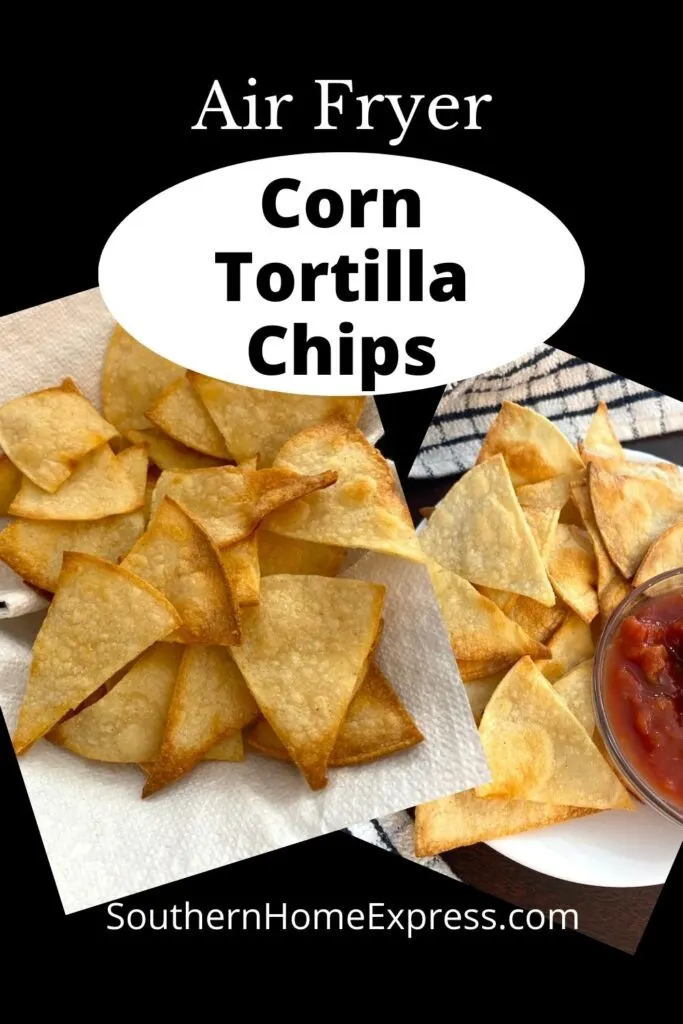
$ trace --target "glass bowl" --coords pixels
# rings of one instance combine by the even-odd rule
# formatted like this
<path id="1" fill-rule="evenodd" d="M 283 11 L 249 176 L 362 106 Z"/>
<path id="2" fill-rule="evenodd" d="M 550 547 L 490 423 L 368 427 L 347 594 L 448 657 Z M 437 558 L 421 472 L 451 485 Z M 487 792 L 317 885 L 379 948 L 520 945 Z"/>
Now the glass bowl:
<path id="1" fill-rule="evenodd" d="M 683 569 L 674 569 L 654 577 L 637 588 L 614 610 L 603 631 L 598 643 L 594 661 L 593 678 L 593 701 L 597 728 L 613 766 L 628 789 L 639 799 L 670 820 L 683 826 L 683 806 L 673 801 L 656 788 L 629 759 L 611 725 L 605 701 L 606 663 L 610 646 L 623 621 L 648 599 L 673 591 L 683 591 Z"/>

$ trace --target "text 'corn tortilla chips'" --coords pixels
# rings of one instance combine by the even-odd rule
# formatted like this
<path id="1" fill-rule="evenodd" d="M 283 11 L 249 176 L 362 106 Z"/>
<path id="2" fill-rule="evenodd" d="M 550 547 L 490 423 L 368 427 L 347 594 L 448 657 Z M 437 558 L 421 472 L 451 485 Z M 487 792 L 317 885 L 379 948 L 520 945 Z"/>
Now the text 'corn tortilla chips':
<path id="1" fill-rule="evenodd" d="M 368 660 L 379 631 L 384 597 L 384 586 L 356 580 L 310 576 L 283 576 L 263 578 L 259 607 L 244 609 L 242 645 L 233 649 L 233 655 L 260 709 L 313 789 L 323 788 L 327 779 L 327 764 L 350 703 L 365 674 Z"/>

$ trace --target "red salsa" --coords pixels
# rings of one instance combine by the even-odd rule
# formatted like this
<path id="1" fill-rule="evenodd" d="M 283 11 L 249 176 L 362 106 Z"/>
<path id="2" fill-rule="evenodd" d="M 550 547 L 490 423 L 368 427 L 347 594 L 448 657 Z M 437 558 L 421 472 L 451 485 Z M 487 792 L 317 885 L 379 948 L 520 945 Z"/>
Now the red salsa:
<path id="1" fill-rule="evenodd" d="M 605 709 L 614 734 L 627 761 L 660 795 L 683 808 L 683 591 L 674 591 L 650 598 L 637 607 L 633 614 L 623 620 L 613 638 L 606 660 L 606 675 L 604 693 Z"/>

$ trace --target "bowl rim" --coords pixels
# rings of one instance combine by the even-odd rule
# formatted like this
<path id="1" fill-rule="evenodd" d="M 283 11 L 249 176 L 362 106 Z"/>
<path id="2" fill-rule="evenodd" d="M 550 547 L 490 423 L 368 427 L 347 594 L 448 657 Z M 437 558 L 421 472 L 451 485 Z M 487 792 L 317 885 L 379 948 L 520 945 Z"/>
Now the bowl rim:
<path id="1" fill-rule="evenodd" d="M 599 637 L 594 657 L 592 679 L 592 695 L 596 726 L 613 766 L 627 787 L 641 800 L 670 821 L 683 825 L 683 805 L 674 804 L 668 800 L 646 780 L 625 755 L 612 727 L 605 705 L 603 692 L 604 664 L 614 634 L 626 616 L 641 602 L 650 589 L 668 580 L 680 579 L 683 592 L 683 566 L 658 574 L 631 591 L 612 612 Z"/>

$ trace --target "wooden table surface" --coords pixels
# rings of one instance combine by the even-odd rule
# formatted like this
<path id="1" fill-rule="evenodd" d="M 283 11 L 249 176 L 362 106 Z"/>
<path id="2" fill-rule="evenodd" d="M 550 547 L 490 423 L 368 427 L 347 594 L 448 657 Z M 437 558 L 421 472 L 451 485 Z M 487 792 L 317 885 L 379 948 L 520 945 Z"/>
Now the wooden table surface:
<path id="1" fill-rule="evenodd" d="M 444 854 L 444 858 L 459 877 L 481 890 L 524 908 L 573 908 L 577 911 L 580 932 L 629 952 L 635 950 L 647 924 L 662 887 L 610 888 L 582 885 L 556 879 L 517 864 L 481 843 Z M 409 480 L 405 488 L 406 497 L 415 521 L 419 521 L 419 508 L 436 504 L 458 478 L 454 476 L 432 480 Z M 661 458 L 683 464 L 683 432 L 630 442 L 627 447 L 649 452 Z"/>

